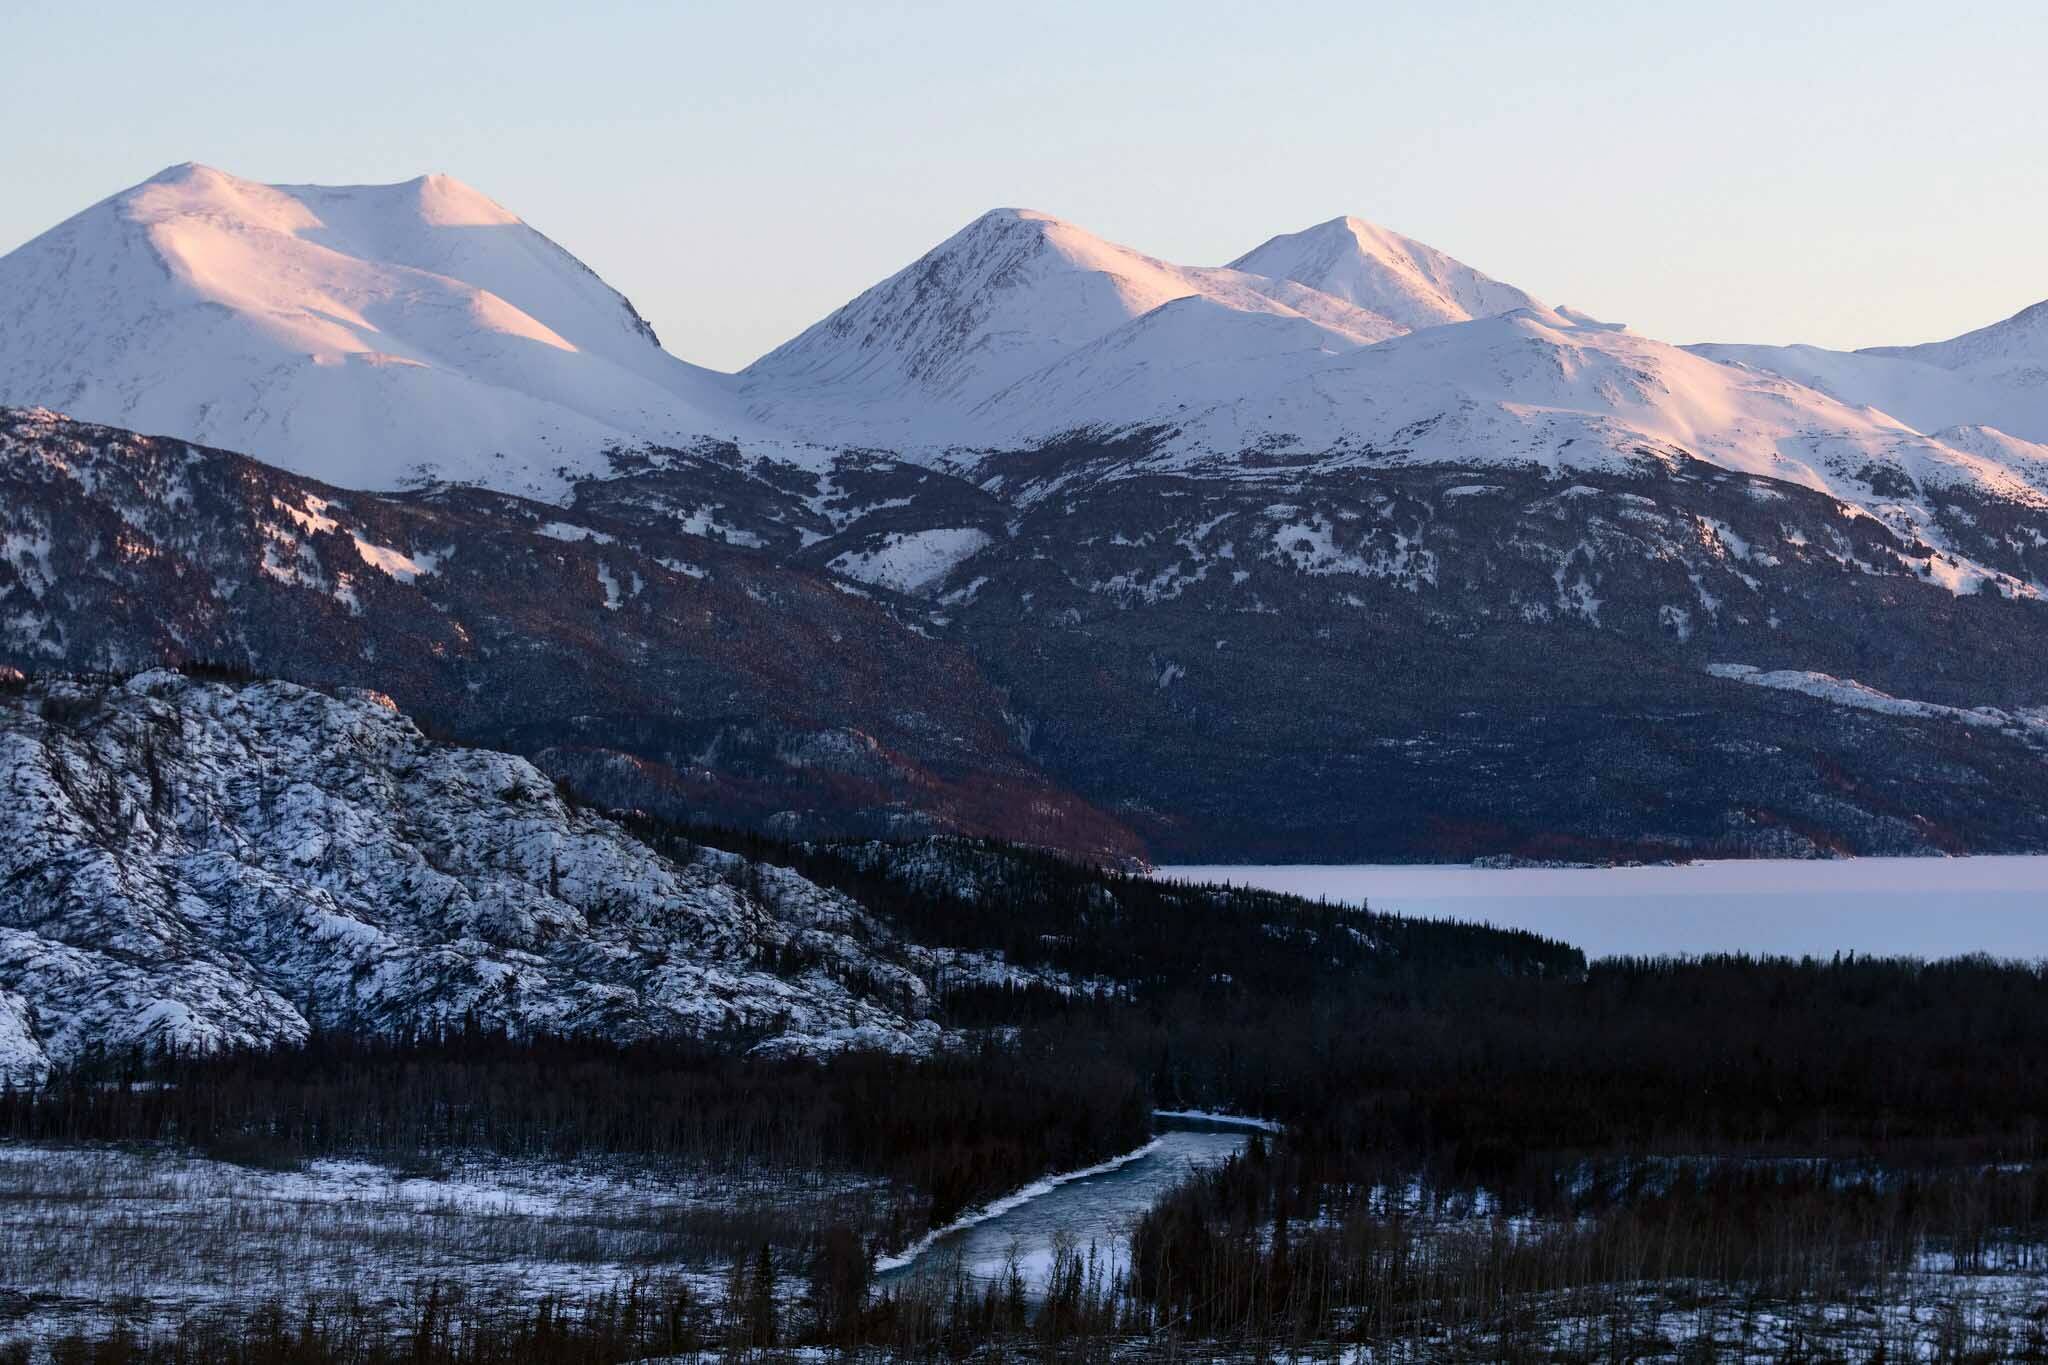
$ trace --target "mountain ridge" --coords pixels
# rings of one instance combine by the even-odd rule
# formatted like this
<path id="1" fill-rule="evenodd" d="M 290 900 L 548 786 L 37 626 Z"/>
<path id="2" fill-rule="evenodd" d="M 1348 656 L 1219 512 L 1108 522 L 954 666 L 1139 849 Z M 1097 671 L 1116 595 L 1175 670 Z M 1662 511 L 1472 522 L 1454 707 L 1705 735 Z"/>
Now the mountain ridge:
<path id="1" fill-rule="evenodd" d="M 1340 345 L 1366 344 L 1398 330 L 1388 320 L 1302 286 L 1228 270 L 1177 266 L 1098 237 L 1062 219 L 1029 209 L 994 209 L 740 372 L 754 417 L 790 421 L 809 438 L 850 427 L 858 438 L 928 445 L 975 440 L 973 424 L 961 420 L 998 393 L 1162 306 L 1190 297 L 1210 298 L 1232 313 L 1298 318 Z"/>
<path id="2" fill-rule="evenodd" d="M 1782 346 L 1706 343 L 1686 348 L 1715 360 L 1770 371 L 1849 403 L 1873 407 L 1929 433 L 1965 426 L 1992 427 L 2029 442 L 2048 442 L 2048 299 L 1987 325 L 1944 340 L 1913 345 L 1872 347 L 1846 351 L 1803 345 Z"/>
<path id="3" fill-rule="evenodd" d="M 1564 377 L 1595 355 L 1618 376 L 1647 362 L 1649 378 L 1569 400 L 1586 417 L 1572 437 L 1626 460 L 1635 445 L 1674 439 L 1689 452 L 1844 445 L 1881 467 L 1887 442 L 1858 407 L 1875 407 L 1932 443 L 1947 428 L 1986 425 L 2035 443 L 2048 438 L 2042 306 L 1948 342 L 1847 353 L 1697 345 L 1690 354 L 1776 375 L 1818 395 L 1763 412 L 1749 403 L 1638 422 L 1647 390 L 1663 384 L 1682 405 L 1677 350 L 1541 300 L 1418 241 L 1350 215 L 1270 238 L 1224 267 L 1176 266 L 1034 209 L 993 209 L 733 376 L 701 369 L 669 355 L 626 297 L 490 197 L 440 173 L 385 186 L 263 186 L 188 162 L 107 198 L 0 260 L 1 402 L 54 407 L 94 420 L 257 453 L 342 486 L 394 488 L 454 480 L 560 501 L 579 480 L 607 472 L 610 452 L 644 447 L 729 449 L 739 457 L 829 463 L 829 450 L 872 449 L 951 468 L 1069 440 L 1161 431 L 1214 472 L 1243 453 L 1328 457 L 1338 465 L 1422 422 L 1468 413 L 1509 435 L 1496 458 L 1530 458 L 1513 432 L 1552 405 L 1552 385 L 1489 345 L 1444 346 L 1417 334 L 1530 318 L 1537 366 Z M 1382 349 L 1443 357 L 1421 391 L 1387 392 Z M 1996 458 L 1968 450 L 1938 457 L 1954 465 Z M 1728 394 L 1755 387 L 1724 376 L 1706 386 Z"/>

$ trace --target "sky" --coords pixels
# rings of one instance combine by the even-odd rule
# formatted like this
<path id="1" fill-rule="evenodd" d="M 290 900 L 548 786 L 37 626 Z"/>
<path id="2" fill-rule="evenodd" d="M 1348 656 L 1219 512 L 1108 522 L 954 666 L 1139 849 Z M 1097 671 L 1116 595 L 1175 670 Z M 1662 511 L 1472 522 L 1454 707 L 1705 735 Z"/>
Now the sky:
<path id="1" fill-rule="evenodd" d="M 992 5 L 705 3 L 284 4 L 213 0 L 202 6 L 9 0 L 0 106 L 0 253 L 170 164 L 193 160 L 269 183 L 386 183 L 440 170 L 478 187 L 571 250 L 633 300 L 675 354 L 724 369 L 742 366 L 995 205 L 1032 206 L 1176 263 L 1219 264 L 1278 234 L 1349 212 L 1409 234 L 1534 293 L 1664 338 L 1855 346 L 1929 341 L 1997 320 L 2048 296 L 2048 95 L 2041 90 L 2048 8 L 2031 0 L 1865 3 L 1369 3 L 1353 0 Z"/>

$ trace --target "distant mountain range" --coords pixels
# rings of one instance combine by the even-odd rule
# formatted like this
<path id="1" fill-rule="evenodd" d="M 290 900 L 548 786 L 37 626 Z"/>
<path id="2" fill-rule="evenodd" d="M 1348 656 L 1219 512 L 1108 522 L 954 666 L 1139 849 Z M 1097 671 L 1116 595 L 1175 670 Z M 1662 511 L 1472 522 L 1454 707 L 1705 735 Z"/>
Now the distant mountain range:
<path id="1" fill-rule="evenodd" d="M 68 412 L 15 411 L 0 429 L 0 658 L 29 670 L 208 655 L 315 680 L 369 682 L 622 803 L 704 811 L 786 830 L 961 828 L 1097 852 L 1284 858 L 1664 855 L 2048 848 L 2039 708 L 2048 704 L 2048 304 L 1946 343 L 1872 351 L 1667 345 L 1537 297 L 1355 217 L 1272 238 L 1225 267 L 1179 267 L 1030 210 L 996 209 L 734 376 L 670 358 L 624 297 L 493 201 L 443 176 L 378 188 L 267 187 L 185 165 L 102 202 L 0 260 L 0 402 Z"/>
<path id="2" fill-rule="evenodd" d="M 2048 454 L 2048 388 L 2048 302 L 2034 304 L 2010 318 L 1949 340 L 1908 347 L 1882 347 L 1846 352 L 1807 346 L 1700 345 L 1689 349 L 1713 360 L 1768 371 L 1825 393 L 1845 403 L 1876 408 L 1943 441 L 1966 449 L 1987 444 L 2003 458 L 2031 463 L 2037 473 Z"/>

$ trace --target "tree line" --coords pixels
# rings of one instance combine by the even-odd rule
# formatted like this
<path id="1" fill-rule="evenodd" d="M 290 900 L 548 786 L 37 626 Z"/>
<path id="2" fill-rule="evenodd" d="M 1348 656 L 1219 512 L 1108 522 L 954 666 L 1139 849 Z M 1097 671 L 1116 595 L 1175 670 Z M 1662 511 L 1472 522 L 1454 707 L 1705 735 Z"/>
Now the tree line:
<path id="1" fill-rule="evenodd" d="M 1056 1037 L 983 1038 L 977 1045 L 923 1060 L 863 1051 L 821 1061 L 737 1056 L 706 1043 L 678 1039 L 621 1044 L 591 1038 L 517 1037 L 474 1027 L 396 1038 L 317 1032 L 303 1045 L 191 1055 L 97 1054 L 58 1072 L 39 1090 L 0 1089 L 0 1139 L 33 1142 L 165 1142 L 253 1165 L 289 1166 L 313 1157 L 352 1156 L 406 1165 L 464 1154 L 559 1160 L 614 1158 L 658 1162 L 693 1171 L 846 1171 L 884 1177 L 917 1197 L 898 1225 L 874 1231 L 884 1243 L 901 1243 L 977 1204 L 1052 1171 L 1088 1165 L 1140 1145 L 1150 1133 L 1149 1100 L 1137 1076 L 1116 1060 Z"/>
<path id="2" fill-rule="evenodd" d="M 938 837 L 902 844 L 849 841 L 792 843 L 748 831 L 673 824 L 637 811 L 619 816 L 637 838 L 671 857 L 687 857 L 701 844 L 792 869 L 818 884 L 843 892 L 913 942 L 1002 954 L 1010 963 L 1114 982 L 1121 994 L 1144 999 L 1188 987 L 1223 986 L 1238 994 L 1293 997 L 1346 991 L 1358 978 L 1423 979 L 1463 970 L 1572 979 L 1587 965 L 1580 949 L 1533 933 L 1452 920 L 1412 918 L 1248 887 L 1183 884 L 1074 860 L 1058 853 L 982 839 Z M 976 998 L 976 986 L 941 982 L 940 992 Z"/>

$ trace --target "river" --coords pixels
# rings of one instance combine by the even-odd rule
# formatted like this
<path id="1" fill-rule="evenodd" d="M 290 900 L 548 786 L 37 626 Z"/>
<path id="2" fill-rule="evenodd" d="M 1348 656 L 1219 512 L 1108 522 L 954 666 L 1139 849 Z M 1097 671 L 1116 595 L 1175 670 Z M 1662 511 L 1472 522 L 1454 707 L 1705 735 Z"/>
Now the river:
<path id="1" fill-rule="evenodd" d="M 1086 1173 L 1039 1183 L 996 1203 L 994 1215 L 945 1231 L 910 1253 L 881 1263 L 884 1280 L 948 1261 L 957 1252 L 964 1270 L 977 1280 L 1000 1280 L 1014 1255 L 1026 1285 L 1037 1289 L 1048 1275 L 1058 1237 L 1067 1234 L 1084 1253 L 1092 1243 L 1106 1270 L 1123 1266 L 1129 1226 L 1162 1194 L 1192 1171 L 1216 1166 L 1245 1147 L 1252 1128 L 1162 1115 L 1158 1137 L 1146 1148 Z"/>
<path id="2" fill-rule="evenodd" d="M 1602 868 L 1475 868 L 1468 866 L 1218 865 L 1161 867 L 1156 875 L 1174 879 L 1247 885 L 1418 916 L 1478 920 L 1537 932 L 1575 944 L 1594 957 L 1619 954 L 1738 952 L 1827 955 L 1837 951 L 1939 957 L 1976 952 L 2027 959 L 2048 958 L 2048 856 L 1725 861 L 1673 866 Z"/>
<path id="3" fill-rule="evenodd" d="M 1978 951 L 2013 957 L 2048 958 L 2048 857 L 1725 862 L 1636 868 L 1482 869 L 1465 866 L 1173 866 L 1158 869 L 1163 878 L 1249 885 L 1416 915 L 1470 919 L 1533 930 L 1576 944 L 1595 957 L 1609 954 L 1734 951 L 1825 954 L 1840 951 L 1944 956 Z M 886 1280 L 958 1257 L 971 1277 L 998 1280 L 1014 1257 L 1028 1285 L 1042 1283 L 1062 1234 L 1084 1251 L 1092 1244 L 1109 1269 L 1120 1268 L 1131 1223 L 1187 1172 L 1217 1165 L 1243 1148 L 1252 1129 L 1162 1113 L 1157 1141 L 1099 1168 L 1042 1181 L 1015 1193 L 880 1267 Z"/>

